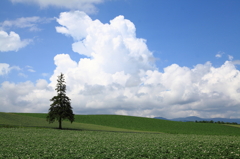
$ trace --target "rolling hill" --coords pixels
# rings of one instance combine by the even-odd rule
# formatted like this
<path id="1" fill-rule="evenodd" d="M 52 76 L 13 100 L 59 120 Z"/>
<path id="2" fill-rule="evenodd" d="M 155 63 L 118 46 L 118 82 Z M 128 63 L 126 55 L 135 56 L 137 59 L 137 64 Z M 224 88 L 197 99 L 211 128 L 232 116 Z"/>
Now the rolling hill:
<path id="1" fill-rule="evenodd" d="M 215 122 L 221 121 L 225 122 L 229 122 L 230 123 L 235 122 L 239 124 L 240 124 L 240 119 L 238 118 L 231 118 L 233 119 L 227 118 L 202 118 L 195 116 L 191 116 L 183 118 L 178 118 L 168 119 L 160 117 L 154 117 L 157 119 L 169 120 L 174 121 L 191 122 L 190 121 L 194 122 L 197 121 L 211 121 L 211 120 Z"/>
<path id="2" fill-rule="evenodd" d="M 113 115 L 75 115 L 75 122 L 71 123 L 67 121 L 64 121 L 63 128 L 67 128 L 85 130 L 91 130 L 114 131 L 137 132 L 154 132 L 176 134 L 190 134 L 213 135 L 240 135 L 240 129 L 236 127 L 226 126 L 227 125 L 211 124 L 198 123 L 188 122 L 181 122 L 164 120 L 149 118 L 129 116 Z M 56 122 L 52 124 L 48 124 L 46 120 L 46 114 L 32 113 L 0 113 L 0 124 L 17 125 L 26 126 L 49 127 L 56 128 L 58 123 Z"/>

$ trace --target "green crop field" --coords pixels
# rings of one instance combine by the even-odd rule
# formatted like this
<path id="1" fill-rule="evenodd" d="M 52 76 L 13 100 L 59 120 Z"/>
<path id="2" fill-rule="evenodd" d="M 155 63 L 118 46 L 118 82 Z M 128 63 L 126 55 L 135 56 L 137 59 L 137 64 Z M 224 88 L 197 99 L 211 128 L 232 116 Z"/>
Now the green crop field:
<path id="1" fill-rule="evenodd" d="M 24 128 L 1 128 L 0 138 L 1 142 L 0 158 L 225 158 L 239 158 L 240 150 L 240 139 L 236 136 L 192 135 L 180 134 L 156 134 L 134 133 L 123 133 L 96 131 L 80 131 L 66 130 L 46 129 Z"/>
<path id="2" fill-rule="evenodd" d="M 240 158 L 240 128 L 225 125 L 183 122 L 177 122 L 155 119 L 128 116 L 112 115 L 76 115 L 75 120 L 72 124 L 66 121 L 63 123 L 63 127 L 68 129 L 60 130 L 51 128 L 57 128 L 58 123 L 48 124 L 46 120 L 46 114 L 22 113 L 0 113 L 0 158 Z"/>

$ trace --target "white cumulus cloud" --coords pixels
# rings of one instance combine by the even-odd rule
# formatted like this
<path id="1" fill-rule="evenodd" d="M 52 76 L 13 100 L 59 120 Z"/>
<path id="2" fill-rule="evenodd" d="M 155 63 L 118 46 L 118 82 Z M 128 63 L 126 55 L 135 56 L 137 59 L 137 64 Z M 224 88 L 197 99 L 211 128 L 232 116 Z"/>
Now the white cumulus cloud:
<path id="1" fill-rule="evenodd" d="M 8 34 L 7 32 L 0 30 L 0 51 L 2 52 L 13 51 L 17 51 L 22 48 L 28 45 L 31 41 L 32 40 L 27 39 L 21 40 L 20 36 L 16 33 L 12 31 Z"/>
<path id="2" fill-rule="evenodd" d="M 93 13 L 97 10 L 95 6 L 97 4 L 99 4 L 105 1 L 106 0 L 69 0 L 71 1 L 65 0 L 9 0 L 12 1 L 14 3 L 19 3 L 36 4 L 43 8 L 51 6 L 62 8 L 72 9 L 76 9 L 84 11 L 88 13 Z"/>
<path id="3" fill-rule="evenodd" d="M 49 101 L 50 97 L 54 95 L 52 90 L 48 86 L 48 82 L 42 79 L 41 79 L 37 81 L 36 80 L 36 84 L 32 83 L 33 82 L 28 81 L 21 83 L 16 84 L 14 83 L 8 82 L 8 81 L 1 83 L 0 92 L 0 96 L 1 106 L 0 111 L 3 112 L 48 112 L 49 105 L 50 103 Z"/>
<path id="4" fill-rule="evenodd" d="M 67 36 L 71 36 L 74 40 L 72 50 L 88 57 L 80 59 L 78 63 L 72 60 L 69 55 L 64 54 L 60 54 L 55 57 L 55 62 L 56 66 L 55 73 L 50 80 L 55 84 L 57 74 L 64 72 L 70 84 L 68 87 L 74 103 L 78 104 L 77 111 L 82 112 L 111 113 L 120 113 L 132 115 L 149 116 L 163 116 L 168 113 L 168 117 L 194 115 L 203 116 L 224 115 L 229 116 L 226 106 L 229 105 L 229 108 L 236 109 L 236 104 L 240 102 L 238 98 L 239 78 L 239 72 L 235 67 L 233 62 L 228 61 L 219 68 L 214 68 L 210 62 L 203 64 L 198 64 L 192 69 L 174 64 L 164 68 L 164 72 L 159 72 L 153 63 L 154 57 L 151 51 L 149 51 L 145 39 L 136 38 L 136 29 L 133 23 L 122 16 L 118 16 L 105 25 L 98 20 L 93 20 L 83 12 L 62 12 L 57 20 L 61 26 L 56 27 L 57 32 L 61 33 Z M 213 87 L 214 80 L 220 83 L 217 86 Z M 231 116 L 238 116 L 235 112 Z M 223 86 L 228 83 L 228 87 Z M 219 52 L 220 57 L 223 53 Z"/>
<path id="5" fill-rule="evenodd" d="M 65 75 L 67 84 L 67 94 L 71 99 L 73 109 L 75 114 L 117 114 L 143 116 L 153 117 L 158 116 L 169 118 L 189 116 L 193 115 L 201 117 L 240 117 L 240 112 L 239 108 L 240 102 L 240 72 L 234 65 L 239 64 L 238 60 L 234 61 L 227 61 L 219 67 L 213 67 L 210 61 L 203 64 L 198 64 L 192 68 L 182 67 L 177 64 L 173 64 L 163 69 L 163 73 L 159 71 L 154 64 L 154 56 L 147 46 L 147 41 L 136 36 L 136 29 L 133 23 L 122 16 L 118 16 L 105 24 L 98 20 L 92 20 L 89 16 L 82 12 L 78 11 L 61 13 L 57 21 L 61 25 L 56 27 L 56 31 L 65 35 L 73 38 L 73 42 L 72 46 L 72 50 L 87 57 L 81 58 L 77 61 L 72 60 L 69 54 L 59 54 L 54 57 L 56 67 L 48 83 L 44 80 L 39 80 L 35 83 L 27 82 L 16 84 L 8 82 L 3 82 L 0 88 L 0 99 L 3 103 L 0 111 L 13 111 L 11 110 L 30 112 L 46 112 L 49 107 L 49 100 L 55 93 L 54 89 L 56 85 L 57 76 L 62 72 Z"/>
<path id="6" fill-rule="evenodd" d="M 136 29 L 133 23 L 122 16 L 119 16 L 110 21 L 110 23 L 104 24 L 97 20 L 93 20 L 87 15 L 84 12 L 76 11 L 74 12 L 67 12 L 61 13 L 59 19 L 56 20 L 63 26 L 56 27 L 57 32 L 73 37 L 75 41 L 72 46 L 73 51 L 77 52 L 80 54 L 85 55 L 91 58 L 91 63 L 103 69 L 108 73 L 115 73 L 120 71 L 124 71 L 126 73 L 138 73 L 140 69 L 144 70 L 151 69 L 155 69 L 154 62 L 154 58 L 151 52 L 148 50 L 145 39 L 136 38 Z"/>

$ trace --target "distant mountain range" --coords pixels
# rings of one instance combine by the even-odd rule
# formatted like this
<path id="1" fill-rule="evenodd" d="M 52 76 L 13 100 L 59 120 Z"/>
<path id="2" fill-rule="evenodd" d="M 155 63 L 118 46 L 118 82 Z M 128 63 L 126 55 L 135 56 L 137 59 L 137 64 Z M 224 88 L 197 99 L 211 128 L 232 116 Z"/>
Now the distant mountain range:
<path id="1" fill-rule="evenodd" d="M 176 121 L 189 122 L 193 121 L 191 122 L 200 121 L 209 121 L 213 120 L 215 122 L 221 121 L 226 122 L 231 122 L 229 123 L 235 122 L 239 124 L 240 124 L 240 118 L 231 119 L 229 118 L 200 118 L 196 116 L 191 116 L 183 118 L 178 118 L 168 119 L 161 117 L 154 117 L 157 119 L 167 120 Z"/>

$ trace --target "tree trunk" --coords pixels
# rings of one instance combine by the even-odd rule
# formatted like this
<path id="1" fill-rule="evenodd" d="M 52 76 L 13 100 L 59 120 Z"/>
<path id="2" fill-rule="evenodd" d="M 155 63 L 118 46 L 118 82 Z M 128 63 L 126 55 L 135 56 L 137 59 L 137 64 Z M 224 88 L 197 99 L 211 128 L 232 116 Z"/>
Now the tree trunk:
<path id="1" fill-rule="evenodd" d="M 59 129 L 62 129 L 62 120 L 60 116 L 59 123 Z"/>

